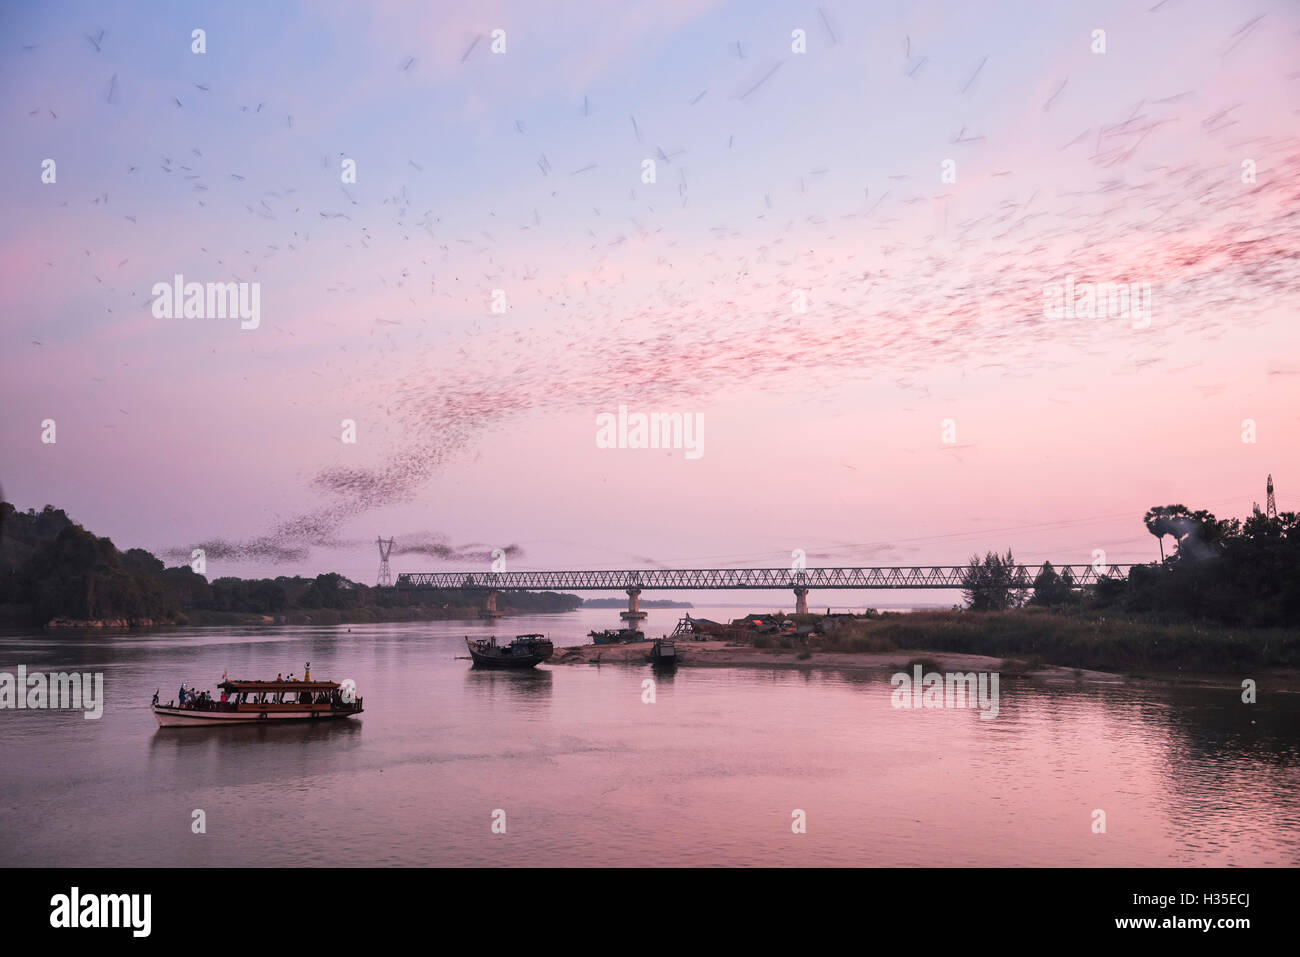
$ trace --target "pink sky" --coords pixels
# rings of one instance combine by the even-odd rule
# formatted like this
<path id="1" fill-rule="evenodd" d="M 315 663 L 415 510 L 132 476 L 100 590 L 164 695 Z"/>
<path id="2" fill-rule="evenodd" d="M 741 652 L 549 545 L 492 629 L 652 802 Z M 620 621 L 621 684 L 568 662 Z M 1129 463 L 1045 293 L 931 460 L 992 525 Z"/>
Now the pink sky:
<path id="1" fill-rule="evenodd" d="M 142 24 L 125 8 L 99 55 L 73 30 L 32 17 L 7 31 L 36 51 L 4 54 L 1 103 L 17 144 L 3 166 L 7 226 L 0 228 L 5 374 L 0 385 L 0 483 L 20 508 L 54 503 L 121 547 L 178 548 L 217 538 L 245 543 L 270 536 L 306 558 L 209 565 L 209 575 L 339 572 L 370 582 L 377 536 L 441 535 L 449 545 L 521 546 L 512 568 L 786 565 L 797 548 L 815 565 L 962 562 L 972 551 L 1012 546 L 1024 561 L 1151 560 L 1157 549 L 1139 522 L 1147 506 L 1176 502 L 1242 516 L 1273 473 L 1284 510 L 1300 487 L 1300 331 L 1297 327 L 1297 13 L 1268 5 L 1263 27 L 1205 3 L 1164 18 L 1108 7 L 1108 53 L 1089 51 L 1092 18 L 1061 7 L 1008 23 L 969 13 L 832 11 L 835 43 L 814 17 L 765 7 L 747 20 L 726 4 L 677 5 L 655 16 L 605 12 L 569 33 L 508 4 L 441 24 L 386 6 L 367 21 L 295 8 L 272 24 L 249 12 L 215 24 L 209 61 L 189 54 L 184 23 Z M 262 325 L 152 317 L 149 288 L 179 272 L 191 281 L 260 281 Z M 1152 284 L 1156 312 L 1145 330 L 1119 318 L 1044 321 L 1042 288 L 1065 277 Z M 619 408 L 704 415 L 705 453 L 597 449 L 595 417 Z M 353 470 L 346 495 L 321 490 L 330 469 Z M 280 523 L 316 514 L 316 536 L 290 535 Z M 505 23 L 511 52 L 491 55 L 486 35 Z M 358 159 L 358 183 L 340 185 L 338 157 Z M 790 53 L 789 29 L 804 25 L 810 52 Z M 39 183 L 42 158 L 58 159 L 58 184 Z M 404 557 L 395 570 L 441 570 L 436 561 Z M 358 444 L 340 443 L 341 419 L 357 420 Z M 640 182 L 642 159 L 657 159 L 657 183 Z M 753 96 L 740 96 L 772 63 L 780 66 Z M 57 420 L 57 444 L 40 443 L 43 419 Z M 487 306 L 497 287 L 510 299 L 505 316 Z M 791 312 L 793 290 L 807 290 L 808 313 Z M 956 423 L 956 447 L 941 443 L 942 421 Z M 957 182 L 940 181 L 942 160 L 956 160 Z M 1258 440 L 1242 443 L 1242 420 L 1254 420 Z M 1256 162 L 1256 182 L 1242 183 L 1242 160 Z"/>

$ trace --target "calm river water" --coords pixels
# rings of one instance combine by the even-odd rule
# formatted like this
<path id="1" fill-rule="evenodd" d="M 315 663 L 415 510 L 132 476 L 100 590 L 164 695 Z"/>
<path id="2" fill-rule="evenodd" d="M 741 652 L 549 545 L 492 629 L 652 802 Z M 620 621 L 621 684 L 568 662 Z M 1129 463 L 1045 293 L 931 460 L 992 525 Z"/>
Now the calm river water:
<path id="1" fill-rule="evenodd" d="M 507 618 L 492 628 L 480 622 L 172 630 L 114 636 L 0 635 L 0 671 L 99 671 L 105 674 L 105 715 L 88 721 L 77 712 L 0 711 L 0 865 L 1139 865 L 1297 865 L 1300 854 L 1300 695 L 1274 695 L 1246 708 L 1232 689 L 1053 687 L 1004 680 L 998 718 L 983 721 L 974 710 L 895 710 L 887 674 L 745 668 L 686 668 L 658 680 L 654 704 L 642 703 L 646 666 L 549 666 L 521 674 L 474 671 L 465 659 L 464 634 L 545 632 L 559 645 L 580 643 L 589 629 L 617 625 L 617 611 L 589 609 L 570 614 Z M 301 671 L 309 659 L 313 678 L 354 679 L 366 703 L 363 717 L 328 725 L 158 730 L 147 706 L 156 687 L 168 701 L 182 682 L 214 690 L 223 671 L 249 678 Z M 651 610 L 646 634 L 670 631 L 679 611 Z M 738 610 L 696 608 L 696 616 L 730 618 Z M 806 834 L 791 833 L 794 810 L 806 812 Z M 206 814 L 206 834 L 190 829 L 195 808 Z M 1092 833 L 1095 809 L 1106 812 L 1106 833 Z M 506 833 L 491 830 L 497 810 L 505 811 Z"/>

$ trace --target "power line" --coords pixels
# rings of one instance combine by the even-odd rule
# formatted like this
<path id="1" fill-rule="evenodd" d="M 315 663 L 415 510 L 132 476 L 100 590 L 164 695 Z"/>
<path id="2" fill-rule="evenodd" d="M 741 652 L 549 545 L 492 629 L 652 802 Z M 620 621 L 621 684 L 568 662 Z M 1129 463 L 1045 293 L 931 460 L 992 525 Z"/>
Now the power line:
<path id="1" fill-rule="evenodd" d="M 1125 511 L 1096 516 L 973 530 L 907 538 L 826 546 L 817 550 L 823 553 L 834 553 L 902 544 L 911 544 L 977 538 L 996 533 L 1037 530 L 1062 529 L 1132 517 L 1133 512 Z M 693 562 L 731 561 L 737 562 L 762 561 L 770 557 L 772 552 L 767 551 L 758 553 L 699 556 L 662 563 L 680 567 Z M 1243 497 L 1214 499 L 1205 504 L 1216 505 L 1246 501 Z M 1131 540 L 1135 542 L 1142 540 L 1138 537 Z"/>
<path id="2" fill-rule="evenodd" d="M 377 582 L 377 587 L 391 587 L 392 583 L 389 562 L 389 558 L 394 542 L 392 538 L 386 541 L 380 537 L 377 539 L 381 558 Z"/>

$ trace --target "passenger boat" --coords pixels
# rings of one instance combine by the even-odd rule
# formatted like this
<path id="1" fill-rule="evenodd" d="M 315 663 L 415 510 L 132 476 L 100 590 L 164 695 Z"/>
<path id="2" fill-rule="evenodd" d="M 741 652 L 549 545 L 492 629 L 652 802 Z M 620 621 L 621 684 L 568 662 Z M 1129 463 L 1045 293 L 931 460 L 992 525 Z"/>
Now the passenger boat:
<path id="1" fill-rule="evenodd" d="M 553 643 L 540 634 L 519 635 L 508 645 L 498 645 L 495 636 L 488 639 L 465 639 L 475 666 L 490 668 L 525 669 L 534 667 L 552 656 L 554 649 Z"/>
<path id="2" fill-rule="evenodd" d="M 645 639 L 644 632 L 631 628 L 623 628 L 621 629 L 606 629 L 602 631 L 592 631 L 588 634 L 596 645 L 601 645 L 639 642 Z"/>
<path id="3" fill-rule="evenodd" d="M 678 661 L 676 643 L 666 638 L 655 640 L 647 659 L 654 669 L 671 669 L 677 667 Z"/>
<path id="4" fill-rule="evenodd" d="M 189 696 L 183 703 L 152 704 L 152 711 L 160 727 L 177 727 L 246 724 L 261 722 L 312 721 L 348 718 L 363 712 L 363 700 L 355 695 L 355 684 L 349 680 L 342 683 L 327 681 L 240 681 L 224 680 L 217 686 L 227 694 L 225 702 L 198 695 Z"/>

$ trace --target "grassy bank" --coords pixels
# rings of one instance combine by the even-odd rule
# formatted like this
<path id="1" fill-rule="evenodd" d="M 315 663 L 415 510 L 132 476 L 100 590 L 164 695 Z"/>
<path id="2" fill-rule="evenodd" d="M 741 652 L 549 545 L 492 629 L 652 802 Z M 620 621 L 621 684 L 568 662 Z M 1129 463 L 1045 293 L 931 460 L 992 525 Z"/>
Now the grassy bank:
<path id="1" fill-rule="evenodd" d="M 1129 674 L 1188 672 L 1239 674 L 1250 668 L 1300 668 L 1300 633 L 1293 629 L 1249 629 L 1080 614 L 1060 614 L 1037 608 L 1000 612 L 918 612 L 842 623 L 824 637 L 812 639 L 809 648 L 839 652 L 874 652 L 909 649 L 1015 658 L 1038 658 L 1047 664 Z"/>

